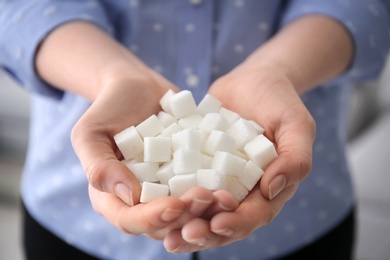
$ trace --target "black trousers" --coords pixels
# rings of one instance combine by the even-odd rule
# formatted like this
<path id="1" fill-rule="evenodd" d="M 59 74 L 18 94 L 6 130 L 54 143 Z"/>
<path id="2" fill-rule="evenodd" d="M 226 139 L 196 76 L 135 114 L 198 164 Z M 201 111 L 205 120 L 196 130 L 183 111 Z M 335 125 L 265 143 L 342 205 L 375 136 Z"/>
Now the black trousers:
<path id="1" fill-rule="evenodd" d="M 79 250 L 71 246 L 47 230 L 33 219 L 24 206 L 23 207 L 23 243 L 25 256 L 27 260 L 67 260 L 71 259 L 90 260 L 98 260 L 98 259 Z M 329 259 L 339 259 L 343 260 L 352 259 L 355 231 L 355 214 L 353 209 L 345 220 L 328 233 L 311 244 L 291 254 L 279 259 L 284 260 Z M 196 252 L 193 256 L 194 260 L 198 259 Z"/>

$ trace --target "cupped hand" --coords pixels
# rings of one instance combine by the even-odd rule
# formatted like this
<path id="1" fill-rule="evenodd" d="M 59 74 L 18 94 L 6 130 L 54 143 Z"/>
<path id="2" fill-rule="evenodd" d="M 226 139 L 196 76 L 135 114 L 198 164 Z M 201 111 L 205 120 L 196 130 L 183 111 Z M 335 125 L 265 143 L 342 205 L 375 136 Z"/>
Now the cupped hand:
<path id="1" fill-rule="evenodd" d="M 210 220 L 197 218 L 184 225 L 181 230 L 172 231 L 164 240 L 165 247 L 168 251 L 181 252 L 197 251 L 207 248 L 225 245 L 246 238 L 255 230 L 270 223 L 281 210 L 286 202 L 295 194 L 300 182 L 306 178 L 311 170 L 312 160 L 312 147 L 315 137 L 315 122 L 301 100 L 291 81 L 284 75 L 276 70 L 262 69 L 253 69 L 242 66 L 237 68 L 228 74 L 217 80 L 211 87 L 209 93 L 222 101 L 223 106 L 238 113 L 244 118 L 255 121 L 265 129 L 265 136 L 274 143 L 279 156 L 267 167 L 262 178 L 236 210 L 229 212 L 220 212 L 214 215 Z"/>

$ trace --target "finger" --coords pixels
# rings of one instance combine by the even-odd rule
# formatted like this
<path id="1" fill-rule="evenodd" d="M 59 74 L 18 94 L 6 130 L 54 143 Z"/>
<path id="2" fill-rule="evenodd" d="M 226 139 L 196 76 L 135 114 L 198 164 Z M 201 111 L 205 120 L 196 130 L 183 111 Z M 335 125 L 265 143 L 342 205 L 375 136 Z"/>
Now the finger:
<path id="1" fill-rule="evenodd" d="M 231 193 L 225 190 L 218 190 L 213 193 L 214 199 L 214 201 L 212 205 L 206 210 L 202 216 L 202 218 L 206 219 L 210 219 L 215 215 L 218 213 L 225 211 L 234 211 L 239 205 L 238 201 L 235 199 Z"/>
<path id="2" fill-rule="evenodd" d="M 180 198 L 180 199 L 187 204 L 186 208 L 190 214 L 194 217 L 196 217 L 202 215 L 210 206 L 214 201 L 214 197 L 213 192 L 209 190 L 201 187 L 196 187 L 189 190 L 183 194 Z"/>
<path id="3" fill-rule="evenodd" d="M 112 224 L 124 232 L 135 235 L 158 232 L 160 230 L 172 224 L 185 210 L 185 204 L 177 198 L 171 197 L 163 197 L 146 204 L 140 204 L 130 207 L 117 197 L 115 195 L 97 190 L 91 185 L 89 185 L 89 192 L 93 208 L 98 213 L 102 215 Z"/>
<path id="4" fill-rule="evenodd" d="M 211 231 L 219 235 L 236 240 L 240 240 L 245 238 L 258 228 L 269 224 L 280 211 L 288 199 L 290 199 L 296 190 L 298 185 L 292 185 L 284 190 L 276 197 L 271 201 L 263 197 L 259 188 L 253 189 L 246 198 L 234 212 L 223 212 L 216 215 L 210 220 L 210 227 Z"/>

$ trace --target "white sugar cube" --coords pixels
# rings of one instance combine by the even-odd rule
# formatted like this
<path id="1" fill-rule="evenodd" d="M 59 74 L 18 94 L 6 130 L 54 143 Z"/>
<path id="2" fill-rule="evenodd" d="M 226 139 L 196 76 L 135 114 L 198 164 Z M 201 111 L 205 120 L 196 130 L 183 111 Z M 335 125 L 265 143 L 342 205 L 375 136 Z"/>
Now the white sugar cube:
<path id="1" fill-rule="evenodd" d="M 203 149 L 204 153 L 210 156 L 214 156 L 215 152 L 218 151 L 223 151 L 232 153 L 234 151 L 235 147 L 235 140 L 224 132 L 216 130 L 212 130 L 208 138 L 204 145 Z"/>
<path id="2" fill-rule="evenodd" d="M 227 134 L 235 139 L 236 143 L 236 149 L 241 150 L 247 142 L 251 140 L 257 136 L 258 134 L 254 127 L 252 123 L 245 119 L 240 118 L 231 125 L 226 131 Z"/>
<path id="3" fill-rule="evenodd" d="M 243 152 L 236 150 L 235 150 L 231 153 L 234 155 L 247 161 L 248 159 L 249 161 L 249 157 Z"/>
<path id="4" fill-rule="evenodd" d="M 235 177 L 228 177 L 228 181 L 227 190 L 235 197 L 238 202 L 242 202 L 245 199 L 249 192 Z"/>
<path id="5" fill-rule="evenodd" d="M 161 197 L 168 196 L 169 194 L 169 187 L 168 185 L 153 183 L 147 182 L 143 182 L 142 185 L 140 200 L 141 203 L 147 203 Z"/>
<path id="6" fill-rule="evenodd" d="M 175 197 L 179 197 L 183 195 L 186 191 L 197 186 L 197 177 L 196 179 L 197 174 L 195 173 L 191 173 L 193 174 L 177 175 L 175 176 L 170 179 L 169 182 L 170 191 L 171 195 Z"/>
<path id="7" fill-rule="evenodd" d="M 225 131 L 228 127 L 229 125 L 228 121 L 226 120 L 224 116 L 218 113 L 209 113 L 205 115 L 199 125 L 199 129 L 201 129 L 205 131 L 210 132 L 213 130 Z"/>
<path id="8" fill-rule="evenodd" d="M 213 158 L 213 157 L 203 154 L 202 155 L 202 168 L 205 169 L 210 169 L 211 167 L 212 162 Z"/>
<path id="9" fill-rule="evenodd" d="M 172 145 L 173 151 L 177 151 L 178 149 L 183 148 L 192 150 L 196 151 L 200 151 L 201 147 L 201 133 L 198 131 L 192 128 L 186 128 L 172 135 Z"/>
<path id="10" fill-rule="evenodd" d="M 263 175 L 264 171 L 252 161 L 248 161 L 246 164 L 242 173 L 238 178 L 238 180 L 246 189 L 250 191 L 257 183 Z"/>
<path id="11" fill-rule="evenodd" d="M 171 160 L 172 149 L 172 145 L 171 138 L 167 137 L 145 137 L 144 142 L 144 161 L 147 162 L 166 162 Z"/>
<path id="12" fill-rule="evenodd" d="M 143 138 L 148 137 L 153 137 L 159 134 L 164 128 L 164 127 L 161 122 L 157 117 L 157 116 L 153 114 L 148 118 L 135 127 L 139 133 Z"/>
<path id="13" fill-rule="evenodd" d="M 259 124 L 252 120 L 249 120 L 250 123 L 252 123 L 256 131 L 257 131 L 258 135 L 263 134 L 265 131 L 265 129 L 259 125 Z"/>
<path id="14" fill-rule="evenodd" d="M 202 99 L 198 105 L 198 109 L 199 113 L 203 116 L 209 113 L 214 113 L 219 111 L 221 107 L 221 101 L 209 94 L 206 94 L 204 98 Z"/>
<path id="15" fill-rule="evenodd" d="M 167 137 L 171 137 L 174 134 L 184 129 L 180 126 L 175 122 L 176 123 L 173 123 L 169 126 L 165 128 L 165 129 L 161 131 L 161 136 Z"/>
<path id="16" fill-rule="evenodd" d="M 183 118 L 179 119 L 178 124 L 183 128 L 191 128 L 198 129 L 199 126 L 203 118 L 201 115 L 197 114 L 192 114 L 194 115 L 190 115 Z"/>
<path id="17" fill-rule="evenodd" d="M 198 186 L 211 190 L 221 190 L 226 189 L 228 184 L 227 180 L 227 176 L 218 170 L 214 169 L 199 169 L 197 172 L 197 186 Z"/>
<path id="18" fill-rule="evenodd" d="M 173 172 L 173 170 L 172 161 L 170 161 L 165 163 L 157 170 L 156 175 L 156 177 L 161 184 L 168 184 L 170 178 L 171 178 L 176 175 Z"/>
<path id="19" fill-rule="evenodd" d="M 160 111 L 157 116 L 160 121 L 165 128 L 174 123 L 177 122 L 177 119 L 170 114 L 163 111 Z"/>
<path id="20" fill-rule="evenodd" d="M 247 161 L 243 159 L 233 155 L 227 152 L 217 151 L 214 156 L 212 161 L 211 168 L 220 170 L 223 173 L 230 176 L 239 176 L 243 171 Z"/>
<path id="21" fill-rule="evenodd" d="M 219 113 L 225 117 L 229 123 L 230 125 L 234 123 L 234 122 L 240 118 L 239 114 L 236 113 L 223 107 L 221 107 L 219 111 Z"/>
<path id="22" fill-rule="evenodd" d="M 201 168 L 202 162 L 202 154 L 198 151 L 196 151 L 182 148 L 174 152 L 173 157 L 173 172 L 176 174 L 183 174 L 194 173 L 198 170 L 197 169 Z"/>
<path id="23" fill-rule="evenodd" d="M 173 116 L 178 119 L 194 114 L 197 114 L 197 107 L 195 101 L 191 92 L 187 90 L 183 90 L 183 91 L 177 93 L 170 97 L 169 100 L 170 109 Z"/>
<path id="24" fill-rule="evenodd" d="M 244 146 L 244 150 L 250 159 L 254 162 L 261 168 L 264 170 L 269 164 L 270 163 L 278 156 L 275 148 L 272 142 L 263 135 L 259 135 L 250 141 Z"/>
<path id="25" fill-rule="evenodd" d="M 126 160 L 134 158 L 134 157 L 143 152 L 144 146 L 142 139 L 134 126 L 130 126 L 132 127 L 127 128 L 114 136 L 114 140 L 117 145 L 123 156 Z"/>
<path id="26" fill-rule="evenodd" d="M 170 98 L 176 93 L 173 90 L 169 89 L 162 97 L 159 102 L 160 105 L 163 110 L 167 113 L 172 114 L 170 107 Z"/>
<path id="27" fill-rule="evenodd" d="M 157 163 L 152 163 L 143 162 L 139 163 L 131 163 L 125 165 L 131 170 L 131 171 L 139 182 L 157 182 L 158 180 L 156 177 L 156 173 L 159 168 L 159 164 Z"/>

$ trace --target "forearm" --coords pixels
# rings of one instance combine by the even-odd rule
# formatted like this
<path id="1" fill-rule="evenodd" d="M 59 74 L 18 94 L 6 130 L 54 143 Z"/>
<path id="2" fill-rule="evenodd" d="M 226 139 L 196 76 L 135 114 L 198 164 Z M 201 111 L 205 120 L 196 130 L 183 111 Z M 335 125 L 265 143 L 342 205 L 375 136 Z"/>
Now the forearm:
<path id="1" fill-rule="evenodd" d="M 138 59 L 107 34 L 94 25 L 83 22 L 73 22 L 61 26 L 50 33 L 42 43 L 36 55 L 36 70 L 42 79 L 52 85 L 60 89 L 73 92 L 93 101 L 104 87 L 116 82 L 124 82 L 134 80 L 151 80 L 150 87 L 156 87 L 156 91 L 166 92 L 162 89 L 173 87 L 170 83 L 152 71 Z M 157 85 L 155 81 L 159 81 Z"/>
<path id="2" fill-rule="evenodd" d="M 289 78 L 295 87 L 298 93 L 302 93 L 317 85 L 322 83 L 344 72 L 348 67 L 352 60 L 353 54 L 353 45 L 352 40 L 345 28 L 336 21 L 330 18 L 319 15 L 311 15 L 299 19 L 287 26 L 278 33 L 264 45 L 257 50 L 244 62 L 242 66 L 256 69 L 257 68 L 277 70 Z"/>

